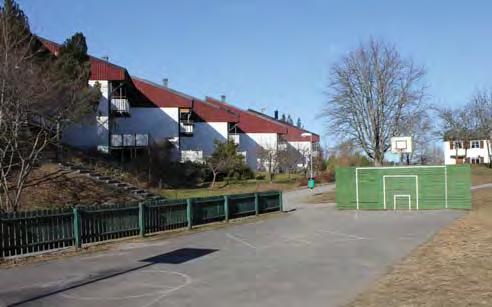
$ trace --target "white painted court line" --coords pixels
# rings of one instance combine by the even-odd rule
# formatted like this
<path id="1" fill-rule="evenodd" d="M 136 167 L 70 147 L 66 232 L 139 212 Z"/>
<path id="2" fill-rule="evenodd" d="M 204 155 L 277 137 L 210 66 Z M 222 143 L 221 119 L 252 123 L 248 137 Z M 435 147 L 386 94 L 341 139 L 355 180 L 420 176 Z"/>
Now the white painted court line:
<path id="1" fill-rule="evenodd" d="M 309 245 L 312 245 L 313 243 L 313 242 L 306 240 L 301 237 L 281 237 L 285 240 L 283 241 L 290 241 L 297 242 Z"/>
<path id="2" fill-rule="evenodd" d="M 158 291 L 152 290 L 149 292 L 137 295 L 117 296 L 119 297 L 111 296 L 98 297 L 82 296 L 74 295 L 65 293 L 61 293 L 60 296 L 69 299 L 83 301 L 111 301 L 132 299 L 136 299 L 145 297 L 149 297 L 158 295 L 158 297 L 150 303 L 143 306 L 149 306 L 157 302 L 164 297 L 192 283 L 192 278 L 186 274 L 174 271 L 160 270 L 142 270 L 136 272 L 141 273 L 151 273 L 155 272 L 160 273 L 171 275 L 176 275 L 184 279 L 181 285 L 175 287 L 165 286 L 160 286 Z M 95 282 L 101 282 L 100 280 Z M 151 288 L 157 288 L 156 286 Z M 142 283 L 138 283 L 139 285 Z M 75 289 L 71 289 L 72 291 Z"/>
<path id="3" fill-rule="evenodd" d="M 224 234 L 229 238 L 242 244 L 251 248 L 256 249 L 258 248 L 255 245 L 251 244 L 244 240 L 233 235 L 229 233 Z"/>
<path id="4" fill-rule="evenodd" d="M 329 233 L 337 235 L 344 236 L 354 239 L 359 240 L 363 240 L 368 238 L 358 236 L 356 235 L 349 234 L 336 231 L 328 230 L 319 230 L 316 232 Z"/>
<path id="5" fill-rule="evenodd" d="M 411 195 L 407 194 L 395 194 L 394 197 L 393 203 L 394 207 L 394 210 L 396 210 L 396 200 L 399 198 L 407 198 L 408 200 L 408 204 L 409 212 L 411 209 Z M 418 198 L 418 195 L 417 196 Z"/>
<path id="6" fill-rule="evenodd" d="M 388 169 L 404 169 L 427 168 L 444 168 L 444 179 L 445 201 L 445 208 L 448 208 L 448 186 L 447 165 L 434 165 L 428 166 L 422 165 L 420 166 L 398 166 L 388 167 L 390 166 L 384 167 L 356 167 L 355 169 L 356 203 L 356 209 L 359 210 L 359 189 L 358 170 L 367 170 Z M 385 181 L 383 175 L 383 195 L 384 209 L 386 209 L 386 198 L 384 190 Z M 416 206 L 418 211 L 418 179 L 417 180 L 417 189 Z M 385 175 L 391 177 L 396 177 L 400 175 Z M 413 175 L 416 176 L 418 177 L 418 175 Z"/>
<path id="7" fill-rule="evenodd" d="M 419 201 L 418 203 L 419 195 L 419 176 L 417 175 L 383 175 L 383 199 L 384 209 L 387 209 L 386 200 L 386 178 L 415 178 L 416 204 L 416 209 L 419 210 Z M 396 210 L 396 207 L 394 202 L 394 210 Z"/>

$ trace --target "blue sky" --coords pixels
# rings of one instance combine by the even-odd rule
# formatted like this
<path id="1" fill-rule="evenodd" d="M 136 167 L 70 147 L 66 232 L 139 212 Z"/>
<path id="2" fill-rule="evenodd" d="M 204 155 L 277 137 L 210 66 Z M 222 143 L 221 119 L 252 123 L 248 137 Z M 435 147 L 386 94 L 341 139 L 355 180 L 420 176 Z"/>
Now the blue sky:
<path id="1" fill-rule="evenodd" d="M 464 104 L 476 88 L 492 87 L 492 32 L 492 1 L 438 1 L 332 1 L 314 0 L 310 1 L 224 0 L 219 1 L 105 0 L 70 1 L 64 0 L 18 0 L 19 4 L 29 17 L 33 32 L 60 42 L 79 30 L 86 35 L 90 53 L 97 56 L 109 55 L 111 61 L 126 67 L 133 74 L 156 82 L 169 77 L 170 87 L 198 97 L 227 95 L 229 101 L 243 108 L 265 109 L 270 115 L 276 109 L 302 119 L 305 127 L 323 135 L 327 132 L 324 123 L 317 116 L 326 99 L 324 93 L 330 66 L 348 51 L 372 36 L 389 41 L 396 45 L 404 56 L 413 58 L 416 62 L 425 66 L 427 71 L 426 81 L 429 87 L 429 102 L 452 105 Z"/>

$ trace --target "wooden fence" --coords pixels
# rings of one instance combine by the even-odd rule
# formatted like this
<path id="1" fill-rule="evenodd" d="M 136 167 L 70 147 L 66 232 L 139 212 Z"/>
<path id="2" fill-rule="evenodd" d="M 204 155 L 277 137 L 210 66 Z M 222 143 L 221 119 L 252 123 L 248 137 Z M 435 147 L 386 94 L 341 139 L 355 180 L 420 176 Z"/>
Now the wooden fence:
<path id="1" fill-rule="evenodd" d="M 0 257 L 9 257 L 46 251 L 73 246 L 79 248 L 84 244 L 140 235 L 183 228 L 191 229 L 195 225 L 199 225 L 253 215 L 276 211 L 282 211 L 282 192 L 269 192 L 242 194 L 190 199 L 148 201 L 137 203 L 119 204 L 96 207 L 79 207 L 59 209 L 43 210 L 0 214 Z"/>

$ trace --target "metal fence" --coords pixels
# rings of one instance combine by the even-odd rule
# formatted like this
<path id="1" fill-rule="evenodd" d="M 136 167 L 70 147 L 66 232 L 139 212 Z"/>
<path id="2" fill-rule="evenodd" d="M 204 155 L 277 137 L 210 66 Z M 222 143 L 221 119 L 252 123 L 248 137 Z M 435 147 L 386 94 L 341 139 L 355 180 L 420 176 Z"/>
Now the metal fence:
<path id="1" fill-rule="evenodd" d="M 119 204 L 96 207 L 79 207 L 60 209 L 42 210 L 0 214 L 0 257 L 7 257 L 40 252 L 72 246 L 79 248 L 84 244 L 109 240 L 158 232 L 185 228 L 190 229 L 195 225 L 200 225 L 252 215 L 256 215 L 274 211 L 282 211 L 282 192 L 269 192 L 242 194 L 189 199 L 148 201 L 137 203 Z"/>
<path id="2" fill-rule="evenodd" d="M 340 168 L 336 169 L 336 197 L 337 207 L 341 209 L 359 209 L 408 210 L 431 209 L 471 209 L 471 181 L 469 165 L 459 165 L 443 166 L 413 166 L 391 167 L 360 167 Z"/>

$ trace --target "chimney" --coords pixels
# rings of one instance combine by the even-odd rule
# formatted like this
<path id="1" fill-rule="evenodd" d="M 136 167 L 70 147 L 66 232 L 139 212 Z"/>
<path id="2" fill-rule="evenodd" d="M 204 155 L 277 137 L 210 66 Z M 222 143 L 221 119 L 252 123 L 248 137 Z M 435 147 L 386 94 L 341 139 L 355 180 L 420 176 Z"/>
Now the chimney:
<path id="1" fill-rule="evenodd" d="M 226 95 L 221 95 L 221 100 L 224 104 L 226 101 Z"/>
<path id="2" fill-rule="evenodd" d="M 104 56 L 101 58 L 105 61 L 109 61 L 109 56 Z"/>
<path id="3" fill-rule="evenodd" d="M 164 78 L 163 80 L 162 78 L 162 85 L 167 88 L 168 86 L 168 80 L 169 82 L 168 78 Z"/>
<path id="4" fill-rule="evenodd" d="M 274 112 L 274 116 L 275 120 L 278 120 L 278 110 L 275 110 Z"/>

